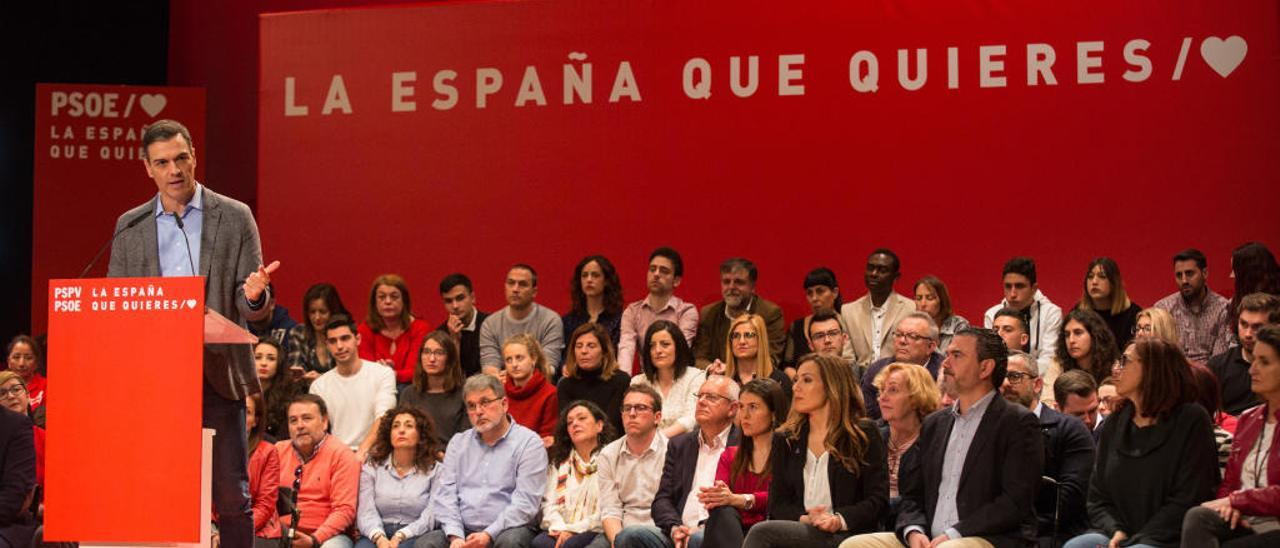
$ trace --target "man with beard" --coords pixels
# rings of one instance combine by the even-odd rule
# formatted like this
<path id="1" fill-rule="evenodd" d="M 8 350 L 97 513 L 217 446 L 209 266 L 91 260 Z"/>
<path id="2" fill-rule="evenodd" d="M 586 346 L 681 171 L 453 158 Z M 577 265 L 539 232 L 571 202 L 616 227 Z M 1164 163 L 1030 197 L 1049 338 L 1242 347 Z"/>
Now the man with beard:
<path id="1" fill-rule="evenodd" d="M 744 314 L 758 314 L 766 320 L 770 353 L 775 363 L 781 363 L 786 340 L 786 328 L 781 307 L 758 296 L 755 292 L 758 273 L 755 265 L 747 259 L 735 257 L 725 260 L 720 267 L 720 278 L 723 300 L 703 307 L 700 312 L 700 320 L 693 350 L 699 369 L 706 369 L 715 362 L 722 362 L 727 359 L 726 353 L 729 328 L 733 320 Z M 713 369 L 723 370 L 723 363 L 718 363 Z"/>
<path id="2" fill-rule="evenodd" d="M 1042 488 L 1036 497 L 1036 510 L 1038 525 L 1038 536 L 1042 539 L 1053 538 L 1055 546 L 1087 529 L 1085 505 L 1087 488 L 1093 464 L 1095 447 L 1089 431 L 1080 420 L 1063 414 L 1039 401 L 1043 380 L 1029 354 L 1019 351 L 1009 353 L 1008 370 L 1001 388 L 1002 396 L 1009 402 L 1018 404 L 1030 410 L 1039 418 L 1040 428 L 1044 435 L 1045 463 L 1043 475 L 1055 479 L 1058 489 Z M 1054 527 L 1055 505 L 1059 523 Z"/>
<path id="3" fill-rule="evenodd" d="M 355 522 L 360 468 L 350 449 L 339 440 L 327 434 L 331 419 L 324 399 L 314 394 L 303 394 L 296 397 L 288 407 L 288 418 L 291 439 L 277 442 L 276 449 L 280 464 L 280 486 L 292 486 L 296 493 L 299 522 L 293 525 L 287 516 L 281 516 L 281 524 L 285 531 L 293 531 L 292 548 L 343 548 L 352 546 L 352 540 L 343 533 Z"/>
<path id="4" fill-rule="evenodd" d="M 916 310 L 914 300 L 893 291 L 893 284 L 900 276 L 900 261 L 892 250 L 881 248 L 873 251 L 867 259 L 864 280 L 868 293 L 855 301 L 842 306 L 841 314 L 849 330 L 854 361 L 858 365 L 864 367 L 871 363 L 894 352 L 893 341 L 889 334 L 902 318 Z"/>
<path id="5" fill-rule="evenodd" d="M 1188 359 L 1203 363 L 1211 357 L 1226 352 L 1232 341 L 1229 306 L 1231 301 L 1207 288 L 1207 261 L 1203 253 L 1196 249 L 1185 249 L 1173 257 L 1175 280 L 1178 285 L 1179 291 L 1156 302 L 1154 306 L 1169 311 L 1176 323 L 1181 344 Z"/>

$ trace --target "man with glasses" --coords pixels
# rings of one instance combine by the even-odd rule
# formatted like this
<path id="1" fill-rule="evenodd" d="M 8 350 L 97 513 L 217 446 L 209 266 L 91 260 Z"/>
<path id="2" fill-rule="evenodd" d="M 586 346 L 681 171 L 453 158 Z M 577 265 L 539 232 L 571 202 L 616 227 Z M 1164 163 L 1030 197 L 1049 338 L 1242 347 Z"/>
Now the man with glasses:
<path id="1" fill-rule="evenodd" d="M 537 534 L 533 520 L 540 509 L 546 482 L 548 463 L 547 453 L 538 434 L 514 422 L 508 411 L 508 403 L 502 383 L 491 375 L 477 374 L 467 379 L 463 387 L 465 407 L 473 428 L 454 435 L 447 447 L 444 460 L 437 472 L 437 489 L 432 496 L 431 511 L 441 528 L 419 538 L 419 546 L 427 548 L 526 548 Z"/>
<path id="2" fill-rule="evenodd" d="M 621 548 L 698 548 L 702 542 L 703 526 L 708 514 L 701 500 L 702 491 L 714 485 L 717 464 L 725 447 L 739 444 L 740 430 L 733 424 L 738 405 L 739 386 L 725 376 L 713 375 L 699 387 L 695 417 L 697 426 L 691 431 L 672 438 L 669 442 L 659 486 L 652 505 L 652 517 L 657 527 L 633 527 L 622 531 L 615 545 Z"/>
<path id="3" fill-rule="evenodd" d="M 900 261 L 892 250 L 881 248 L 873 251 L 867 258 L 864 280 L 868 293 L 855 301 L 841 306 L 841 314 L 850 332 L 852 350 L 855 363 L 865 366 L 887 356 L 897 346 L 888 333 L 902 318 L 916 310 L 914 300 L 893 291 L 893 284 L 900 276 Z"/>
<path id="4" fill-rule="evenodd" d="M 295 524 L 291 516 L 281 516 L 281 526 L 286 535 L 292 532 L 292 548 L 350 548 L 354 541 L 344 533 L 355 521 L 360 472 L 359 464 L 347 446 L 327 433 L 330 423 L 328 410 L 324 399 L 314 394 L 302 394 L 293 399 L 287 410 L 290 439 L 278 442 L 275 446 L 280 463 L 280 486 L 292 486 L 298 512 L 298 520 Z"/>
<path id="5" fill-rule="evenodd" d="M 809 334 L 810 347 L 815 353 L 828 355 L 843 358 L 844 349 L 848 342 L 848 335 L 836 312 L 831 310 L 821 310 L 814 313 L 809 324 Z"/>
<path id="6" fill-rule="evenodd" d="M 878 396 L 879 392 L 874 383 L 874 379 L 883 368 L 894 362 L 914 364 L 925 367 L 932 378 L 938 379 L 940 370 L 940 366 L 944 358 L 937 350 L 939 331 L 937 324 L 926 312 L 911 312 L 900 320 L 891 334 L 894 346 L 894 355 L 883 358 L 872 363 L 861 377 L 860 384 L 869 418 L 876 420 L 881 418 Z"/>
<path id="7" fill-rule="evenodd" d="M 633 385 L 625 392 L 622 408 L 624 436 L 607 445 L 597 457 L 600 492 L 599 501 L 605 536 L 596 536 L 596 543 L 603 545 L 595 548 L 609 548 L 630 528 L 644 528 L 657 531 L 650 509 L 659 486 L 669 440 L 657 429 L 662 417 L 661 395 L 649 385 Z"/>
<path id="8" fill-rule="evenodd" d="M 1044 435 L 1045 463 L 1043 475 L 1055 480 L 1057 488 L 1041 488 L 1035 501 L 1040 540 L 1053 539 L 1053 545 L 1059 544 L 1087 529 L 1087 515 L 1085 508 L 1087 487 L 1092 470 L 1095 447 L 1088 428 L 1078 419 L 1065 415 L 1042 403 L 1039 399 L 1044 380 L 1038 373 L 1038 368 L 1029 354 L 1016 350 L 1008 356 L 1008 368 L 1001 392 L 1005 400 L 1022 406 L 1033 412 L 1039 419 L 1041 431 Z"/>

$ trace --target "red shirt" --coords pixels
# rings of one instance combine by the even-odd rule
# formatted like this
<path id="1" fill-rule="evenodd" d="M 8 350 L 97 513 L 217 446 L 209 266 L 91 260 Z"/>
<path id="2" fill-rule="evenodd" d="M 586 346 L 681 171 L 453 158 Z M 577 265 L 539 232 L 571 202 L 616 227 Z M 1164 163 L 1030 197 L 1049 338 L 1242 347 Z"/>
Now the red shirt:
<path id="1" fill-rule="evenodd" d="M 30 406 L 32 410 L 45 403 L 45 394 L 47 383 L 47 379 L 38 373 L 33 373 L 32 379 L 25 383 L 30 400 Z"/>
<path id="2" fill-rule="evenodd" d="M 719 459 L 716 472 L 715 479 L 726 483 L 734 494 L 753 494 L 755 499 L 751 509 L 741 511 L 742 521 L 744 530 L 765 519 L 767 511 L 769 480 L 746 470 L 733 482 L 729 481 L 733 460 L 739 448 L 738 446 L 730 446 L 725 448 Z"/>
<path id="3" fill-rule="evenodd" d="M 358 353 L 360 358 L 370 361 L 391 360 L 396 376 L 396 382 L 403 384 L 412 382 L 415 367 L 418 362 L 418 351 L 422 338 L 432 330 L 425 320 L 415 318 L 410 324 L 408 329 L 394 340 L 378 333 L 374 333 L 367 323 L 358 324 L 358 334 L 361 338 Z"/>
<path id="4" fill-rule="evenodd" d="M 299 530 L 313 535 L 321 543 L 347 530 L 355 522 L 360 468 L 351 450 L 332 436 L 326 436 L 311 459 L 303 468 L 303 475 L 297 501 L 300 517 Z M 280 463 L 280 485 L 292 487 L 300 458 L 288 439 L 276 443 L 275 447 Z M 281 525 L 288 525 L 291 516 L 280 516 Z"/>
<path id="5" fill-rule="evenodd" d="M 278 487 L 280 478 L 280 466 L 279 457 L 273 445 L 265 441 L 260 441 L 248 460 L 249 487 L 253 506 L 254 529 L 256 537 L 267 538 L 280 538 L 280 532 L 277 514 Z"/>
<path id="6" fill-rule="evenodd" d="M 549 437 L 554 435 L 555 426 L 558 419 L 558 400 L 555 387 L 548 382 L 540 371 L 535 369 L 526 386 L 516 388 L 509 375 L 503 384 L 509 404 L 509 412 L 517 423 L 537 433 L 541 437 Z"/>

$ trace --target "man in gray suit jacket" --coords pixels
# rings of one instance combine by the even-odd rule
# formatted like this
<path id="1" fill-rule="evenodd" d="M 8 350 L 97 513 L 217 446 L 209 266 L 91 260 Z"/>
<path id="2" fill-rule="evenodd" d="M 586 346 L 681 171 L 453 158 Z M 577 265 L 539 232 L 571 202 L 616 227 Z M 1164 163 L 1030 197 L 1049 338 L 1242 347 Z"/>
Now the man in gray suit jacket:
<path id="1" fill-rule="evenodd" d="M 258 232 L 251 212 L 245 204 L 214 192 L 195 181 L 196 158 L 189 131 L 177 121 L 161 120 L 146 127 L 142 142 L 147 173 L 157 184 L 158 196 L 123 214 L 117 222 L 108 275 L 114 277 L 189 276 L 197 274 L 205 278 L 205 305 L 243 327 L 249 321 L 259 320 L 270 313 L 270 275 L 278 266 L 278 262 L 263 267 Z M 203 425 L 216 430 L 213 452 L 213 507 L 217 514 L 221 545 L 230 548 L 247 548 L 253 545 L 253 523 L 248 491 L 244 397 L 261 391 L 254 368 L 251 349 L 245 344 L 207 344 L 204 351 Z"/>

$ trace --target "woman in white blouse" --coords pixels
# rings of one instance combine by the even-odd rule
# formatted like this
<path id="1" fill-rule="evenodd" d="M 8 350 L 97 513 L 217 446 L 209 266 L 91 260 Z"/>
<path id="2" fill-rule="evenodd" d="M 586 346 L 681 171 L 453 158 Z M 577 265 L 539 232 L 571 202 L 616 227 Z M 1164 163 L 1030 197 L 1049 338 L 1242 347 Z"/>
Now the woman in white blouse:
<path id="1" fill-rule="evenodd" d="M 849 366 L 839 357 L 811 354 L 799 358 L 790 416 L 779 431 L 784 435 L 775 439 L 773 477 L 769 487 L 768 514 L 771 519 L 751 527 L 743 548 L 787 547 L 792 548 L 833 548 L 850 535 L 876 531 L 887 509 L 888 481 L 885 444 L 874 423 L 866 419 L 859 387 Z"/>
<path id="2" fill-rule="evenodd" d="M 541 533 L 532 541 L 532 548 L 586 548 L 599 538 L 606 547 L 609 543 L 603 534 L 597 459 L 600 451 L 613 437 L 612 428 L 603 411 L 594 403 L 584 400 L 576 400 L 568 405 L 561 414 L 554 433 L 554 443 L 549 450 L 549 469 L 546 490 L 543 499 Z"/>
<path id="3" fill-rule="evenodd" d="M 695 367 L 693 353 L 678 326 L 668 320 L 657 320 L 651 324 L 645 335 L 642 356 L 643 374 L 632 378 L 631 385 L 644 384 L 654 387 L 662 396 L 663 416 L 659 425 L 665 437 L 670 438 L 692 430 L 695 425 L 694 413 L 697 403 L 697 393 L 705 379 L 705 373 Z"/>

